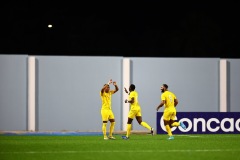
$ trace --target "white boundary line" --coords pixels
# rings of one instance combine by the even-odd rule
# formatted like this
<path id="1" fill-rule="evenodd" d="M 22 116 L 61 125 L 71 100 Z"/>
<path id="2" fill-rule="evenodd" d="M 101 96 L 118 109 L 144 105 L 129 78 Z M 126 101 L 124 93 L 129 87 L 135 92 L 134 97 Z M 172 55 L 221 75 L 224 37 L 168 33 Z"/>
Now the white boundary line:
<path id="1" fill-rule="evenodd" d="M 198 136 L 186 135 L 174 135 L 172 136 L 184 137 L 184 136 L 187 137 L 201 137 L 203 136 Z"/>
<path id="2" fill-rule="evenodd" d="M 59 154 L 66 153 L 70 154 L 77 153 L 112 153 L 110 152 L 119 153 L 137 153 L 135 152 L 144 153 L 154 153 L 159 152 L 157 153 L 172 152 L 239 152 L 240 150 L 240 149 L 198 149 L 194 150 L 188 149 L 190 150 L 129 150 L 125 151 L 121 150 L 106 150 L 88 151 L 57 151 L 37 152 L 33 151 L 21 152 L 0 152 L 0 154 Z"/>

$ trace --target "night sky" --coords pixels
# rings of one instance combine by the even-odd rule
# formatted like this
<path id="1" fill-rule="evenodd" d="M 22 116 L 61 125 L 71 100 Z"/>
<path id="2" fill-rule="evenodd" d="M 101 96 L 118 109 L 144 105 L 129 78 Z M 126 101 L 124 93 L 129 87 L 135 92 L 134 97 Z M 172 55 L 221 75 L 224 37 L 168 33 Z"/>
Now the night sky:
<path id="1" fill-rule="evenodd" d="M 0 7 L 1 34 L 0 39 L 0 54 L 18 54 L 41 55 L 108 56 L 151 57 L 209 57 L 232 58 L 240 58 L 239 21 L 239 3 L 227 4 L 211 3 L 213 4 L 186 4 L 172 2 L 164 3 L 160 1 L 143 1 L 139 2 L 119 1 L 111 1 L 103 3 L 98 1 L 79 2 L 50 2 L 46 3 L 33 1 L 34 2 L 19 2 L 14 3 L 8 2 L 3 2 Z M 52 24 L 53 28 L 48 28 L 48 24 Z"/>

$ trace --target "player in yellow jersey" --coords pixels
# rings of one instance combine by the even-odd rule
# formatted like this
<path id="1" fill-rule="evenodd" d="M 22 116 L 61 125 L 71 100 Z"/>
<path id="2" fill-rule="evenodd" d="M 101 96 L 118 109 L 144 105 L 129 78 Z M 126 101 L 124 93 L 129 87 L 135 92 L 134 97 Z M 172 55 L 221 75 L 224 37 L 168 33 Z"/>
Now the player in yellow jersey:
<path id="1" fill-rule="evenodd" d="M 146 128 L 151 131 L 152 136 L 153 134 L 153 128 L 147 124 L 148 123 L 142 121 L 141 107 L 140 106 L 138 100 L 138 94 L 135 90 L 135 85 L 133 84 L 132 83 L 129 87 L 129 98 L 125 100 L 125 103 L 130 103 L 130 110 L 128 114 L 127 129 L 127 131 L 126 136 L 122 136 L 123 139 L 128 140 L 131 132 L 132 122 L 135 117 L 136 119 L 140 125 Z M 125 91 L 128 95 L 128 92 L 125 87 Z"/>
<path id="2" fill-rule="evenodd" d="M 100 94 L 102 102 L 101 114 L 102 118 L 102 130 L 104 138 L 104 140 L 108 140 L 109 139 L 113 140 L 116 138 L 112 136 L 114 135 L 113 134 L 115 123 L 114 113 L 112 112 L 111 103 L 111 98 L 112 94 L 116 93 L 119 89 L 116 82 L 112 82 L 112 81 L 112 79 L 108 82 L 109 83 L 104 85 L 100 92 Z M 109 137 L 108 135 L 107 137 L 107 122 L 110 121 Z M 108 86 L 112 83 L 115 87 L 115 90 L 110 90 L 110 86 Z"/>
<path id="3" fill-rule="evenodd" d="M 178 100 L 174 93 L 169 91 L 168 90 L 168 86 L 167 84 L 163 84 L 161 87 L 161 93 L 162 91 L 161 99 L 161 103 L 157 106 L 156 110 L 158 111 L 162 106 L 166 106 L 165 107 L 163 115 L 164 124 L 167 132 L 169 136 L 168 140 L 173 140 L 174 138 L 172 134 L 171 127 L 176 127 L 180 126 L 184 129 L 186 129 L 186 127 L 183 122 L 179 122 L 175 121 L 176 113 L 176 108 L 175 108 L 178 104 Z"/>

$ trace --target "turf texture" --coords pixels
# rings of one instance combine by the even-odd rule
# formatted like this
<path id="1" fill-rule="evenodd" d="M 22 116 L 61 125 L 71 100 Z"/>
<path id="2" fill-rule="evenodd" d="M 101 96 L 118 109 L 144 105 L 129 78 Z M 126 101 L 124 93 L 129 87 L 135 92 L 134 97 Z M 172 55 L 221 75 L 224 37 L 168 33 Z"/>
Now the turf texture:
<path id="1" fill-rule="evenodd" d="M 208 134 L 176 135 L 174 140 L 167 140 L 167 134 L 160 134 L 152 136 L 147 134 L 132 134 L 129 140 L 123 140 L 120 134 L 114 135 L 117 140 L 104 140 L 102 135 L 34 135 L 16 135 L 2 134 L 0 137 L 0 160 L 73 160 L 77 159 L 82 160 L 154 160 L 228 160 L 240 160 L 240 134 Z"/>

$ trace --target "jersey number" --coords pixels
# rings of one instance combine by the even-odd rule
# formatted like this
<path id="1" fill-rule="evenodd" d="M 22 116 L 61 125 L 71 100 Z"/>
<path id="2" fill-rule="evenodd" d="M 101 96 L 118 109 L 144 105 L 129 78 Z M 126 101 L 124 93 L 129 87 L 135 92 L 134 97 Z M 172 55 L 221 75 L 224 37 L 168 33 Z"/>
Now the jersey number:
<path id="1" fill-rule="evenodd" d="M 168 95 L 168 97 L 171 103 L 173 102 L 173 97 L 170 95 Z"/>

